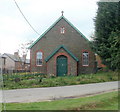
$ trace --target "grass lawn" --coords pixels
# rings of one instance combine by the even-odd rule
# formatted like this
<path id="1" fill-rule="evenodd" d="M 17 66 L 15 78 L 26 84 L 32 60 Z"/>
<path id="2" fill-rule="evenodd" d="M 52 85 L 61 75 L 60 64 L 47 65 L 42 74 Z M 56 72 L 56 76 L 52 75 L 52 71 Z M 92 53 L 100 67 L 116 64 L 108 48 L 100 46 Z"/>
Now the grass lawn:
<path id="1" fill-rule="evenodd" d="M 98 95 L 87 97 L 80 98 L 74 99 L 68 99 L 52 101 L 41 102 L 27 103 L 7 103 L 6 105 L 6 109 L 9 110 L 118 110 L 118 91 L 114 91 L 116 92 L 111 92 Z"/>
<path id="2" fill-rule="evenodd" d="M 24 75 L 19 74 L 15 75 L 17 74 L 8 75 L 10 74 L 6 75 L 3 75 L 4 79 L 4 89 L 12 89 L 27 88 L 31 88 L 48 87 L 63 86 L 74 85 L 83 84 L 96 83 L 100 82 L 117 81 L 118 79 L 118 73 L 116 72 L 99 72 L 101 73 L 93 74 L 81 74 L 78 76 L 72 76 L 56 77 L 52 76 L 50 77 L 46 75 L 41 74 L 43 75 L 36 74 L 38 75 L 28 74 L 26 75 L 22 74 Z M 16 78 L 20 79 L 17 81 L 15 81 L 15 77 Z"/>

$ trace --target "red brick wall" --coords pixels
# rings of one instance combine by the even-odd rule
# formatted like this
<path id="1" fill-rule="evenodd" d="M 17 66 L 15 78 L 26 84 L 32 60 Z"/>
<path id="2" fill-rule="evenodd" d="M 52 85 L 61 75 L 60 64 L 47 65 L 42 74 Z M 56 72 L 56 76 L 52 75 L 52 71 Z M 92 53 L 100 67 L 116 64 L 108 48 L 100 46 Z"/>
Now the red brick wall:
<path id="1" fill-rule="evenodd" d="M 45 73 L 46 75 L 48 67 L 45 60 L 44 60 L 43 65 L 44 66 L 39 66 L 37 67 L 35 66 L 36 60 L 35 61 L 36 51 L 41 50 L 43 50 L 44 54 L 44 59 L 49 56 L 51 53 L 61 45 L 63 45 L 79 59 L 78 66 L 78 74 L 85 73 L 89 73 L 94 72 L 95 60 L 95 56 L 93 52 L 92 52 L 90 47 L 88 41 L 84 38 L 63 19 L 61 19 L 47 34 L 31 48 L 31 71 L 35 71 Z M 82 66 L 82 54 L 83 50 L 85 50 L 89 51 L 89 53 L 90 65 L 87 67 Z M 60 29 L 63 25 L 65 28 L 65 33 L 63 34 L 60 33 Z M 51 64 L 51 70 L 52 68 L 53 64 L 52 66 Z M 53 63 L 52 61 L 51 63 Z"/>

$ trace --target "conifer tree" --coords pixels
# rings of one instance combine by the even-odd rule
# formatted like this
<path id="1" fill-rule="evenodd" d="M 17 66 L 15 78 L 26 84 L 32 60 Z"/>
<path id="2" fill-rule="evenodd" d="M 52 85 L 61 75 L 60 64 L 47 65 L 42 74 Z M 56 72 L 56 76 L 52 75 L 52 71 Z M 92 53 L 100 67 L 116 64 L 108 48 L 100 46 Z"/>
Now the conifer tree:
<path id="1" fill-rule="evenodd" d="M 103 64 L 104 64 L 109 68 L 113 70 L 120 69 L 120 37 L 120 7 L 120 3 L 118 2 L 98 2 L 98 8 L 96 18 L 94 19 L 95 25 L 95 36 L 91 44 L 93 49 L 102 59 Z"/>

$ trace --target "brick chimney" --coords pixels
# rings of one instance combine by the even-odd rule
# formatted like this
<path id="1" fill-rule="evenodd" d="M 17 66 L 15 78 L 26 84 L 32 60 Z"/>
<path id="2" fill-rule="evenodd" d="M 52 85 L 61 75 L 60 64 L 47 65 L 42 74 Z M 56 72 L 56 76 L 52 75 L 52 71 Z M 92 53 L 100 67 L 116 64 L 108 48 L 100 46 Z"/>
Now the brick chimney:
<path id="1" fill-rule="evenodd" d="M 19 53 L 18 52 L 14 52 L 14 56 L 18 57 L 19 55 Z"/>
<path id="2" fill-rule="evenodd" d="M 25 61 L 26 59 L 26 55 L 24 53 L 23 58 Z"/>

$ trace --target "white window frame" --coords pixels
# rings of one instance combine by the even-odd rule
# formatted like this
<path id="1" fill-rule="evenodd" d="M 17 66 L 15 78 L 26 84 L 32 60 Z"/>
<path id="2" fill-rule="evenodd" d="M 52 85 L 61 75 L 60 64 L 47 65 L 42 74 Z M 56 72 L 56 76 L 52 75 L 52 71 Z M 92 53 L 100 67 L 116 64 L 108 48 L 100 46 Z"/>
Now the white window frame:
<path id="1" fill-rule="evenodd" d="M 82 65 L 85 66 L 89 66 L 89 52 L 85 51 L 82 53 Z"/>
<path id="2" fill-rule="evenodd" d="M 36 53 L 36 66 L 42 66 L 43 62 L 43 52 L 39 51 Z"/>
<path id="3" fill-rule="evenodd" d="M 60 28 L 60 33 L 63 34 L 65 33 L 65 28 L 63 27 Z"/>

